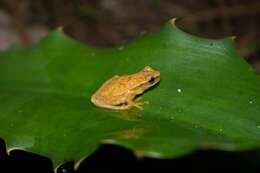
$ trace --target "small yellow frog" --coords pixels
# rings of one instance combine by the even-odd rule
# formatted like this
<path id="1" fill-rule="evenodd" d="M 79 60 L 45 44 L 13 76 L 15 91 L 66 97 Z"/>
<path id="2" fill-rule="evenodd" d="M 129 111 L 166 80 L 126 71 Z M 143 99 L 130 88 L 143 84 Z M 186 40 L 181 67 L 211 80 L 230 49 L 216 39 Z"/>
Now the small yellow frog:
<path id="1" fill-rule="evenodd" d="M 121 110 L 128 109 L 132 107 L 136 107 L 142 110 L 141 103 L 132 100 L 138 95 L 142 94 L 143 92 L 159 82 L 160 80 L 160 72 L 156 71 L 147 65 L 143 70 L 134 74 L 119 76 L 117 75 L 106 81 L 94 94 L 91 98 L 91 102 L 97 106 L 105 108 Z"/>

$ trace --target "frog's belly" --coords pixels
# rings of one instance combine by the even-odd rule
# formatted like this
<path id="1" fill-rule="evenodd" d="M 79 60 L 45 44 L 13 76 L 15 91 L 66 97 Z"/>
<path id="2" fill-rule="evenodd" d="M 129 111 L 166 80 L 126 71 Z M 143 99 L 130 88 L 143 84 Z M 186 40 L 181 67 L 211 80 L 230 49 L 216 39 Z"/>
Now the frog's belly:
<path id="1" fill-rule="evenodd" d="M 91 97 L 91 102 L 95 105 L 99 107 L 111 109 L 121 110 L 128 109 L 132 106 L 125 104 L 121 104 L 125 102 L 121 100 L 111 99 L 110 97 L 110 101 L 109 103 L 104 100 L 106 100 L 105 98 L 101 98 L 94 95 L 94 96 Z"/>

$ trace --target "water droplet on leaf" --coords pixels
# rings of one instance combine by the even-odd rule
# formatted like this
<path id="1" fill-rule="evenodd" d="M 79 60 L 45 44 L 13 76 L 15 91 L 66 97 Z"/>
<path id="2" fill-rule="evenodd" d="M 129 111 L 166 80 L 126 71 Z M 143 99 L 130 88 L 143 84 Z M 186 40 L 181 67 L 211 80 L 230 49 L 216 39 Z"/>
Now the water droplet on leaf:
<path id="1" fill-rule="evenodd" d="M 219 135 L 223 135 L 223 129 L 221 127 L 219 130 L 218 128 L 218 133 Z"/>
<path id="2" fill-rule="evenodd" d="M 177 92 L 180 93 L 182 92 L 182 89 L 178 88 L 180 89 L 177 89 Z"/>
<path id="3" fill-rule="evenodd" d="M 258 129 L 260 129 L 260 122 L 257 122 L 256 127 Z"/>

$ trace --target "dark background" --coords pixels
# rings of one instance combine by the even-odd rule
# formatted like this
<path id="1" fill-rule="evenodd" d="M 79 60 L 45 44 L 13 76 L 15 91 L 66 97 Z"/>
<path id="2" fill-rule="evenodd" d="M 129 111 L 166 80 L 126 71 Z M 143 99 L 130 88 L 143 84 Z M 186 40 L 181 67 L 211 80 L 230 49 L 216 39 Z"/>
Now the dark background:
<path id="1" fill-rule="evenodd" d="M 97 47 L 109 47 L 126 43 L 141 34 L 157 31 L 168 21 L 174 17 L 178 17 L 177 26 L 188 32 L 199 36 L 216 39 L 231 36 L 236 36 L 236 45 L 241 55 L 258 71 L 260 71 L 260 0 L 0 0 L 0 50 L 4 50 L 15 43 L 19 43 L 25 46 L 29 46 L 44 36 L 50 31 L 60 26 L 64 26 L 64 30 L 67 34 L 85 44 Z M 111 145 L 102 145 L 95 153 L 83 161 L 77 172 L 97 172 L 98 170 L 104 172 L 148 172 L 152 171 L 159 172 L 220 172 L 224 171 L 233 172 L 260 172 L 260 154 L 259 150 L 239 152 L 209 151 L 195 151 L 193 154 L 176 159 L 162 160 L 145 158 L 142 160 L 137 160 L 129 150 Z M 52 172 L 53 170 L 50 159 L 44 157 L 21 151 L 12 151 L 7 155 L 4 142 L 0 139 L 0 173 L 7 167 L 8 172 L 17 170 L 20 172 Z M 68 162 L 61 166 L 58 172 L 73 172 L 73 162 Z"/>
<path id="2" fill-rule="evenodd" d="M 249 151 L 231 152 L 213 150 L 205 151 L 196 151 L 192 154 L 175 159 L 153 159 L 149 158 L 137 159 L 130 150 L 120 147 L 112 145 L 101 145 L 98 150 L 83 161 L 76 171 L 73 168 L 75 163 L 71 162 L 66 162 L 58 168 L 57 173 L 84 173 L 103 172 L 107 173 L 138 172 L 157 172 L 168 173 L 172 172 L 207 173 L 234 172 L 239 173 L 259 173 L 260 167 L 260 151 L 254 150 Z M 5 149 L 4 142 L 0 139 L 0 172 L 6 173 L 13 172 L 38 173 L 54 173 L 50 158 L 45 157 L 23 151 L 15 150 L 11 151 L 7 156 Z"/>
<path id="3" fill-rule="evenodd" d="M 184 30 L 193 34 L 209 38 L 221 38 L 229 36 L 237 36 L 236 43 L 241 55 L 260 72 L 260 62 L 259 58 L 260 50 L 260 0 L 0 0 L 0 50 L 3 50 L 15 42 L 19 42 L 28 46 L 49 32 L 59 26 L 63 26 L 66 33 L 76 39 L 86 44 L 98 47 L 105 47 L 118 45 L 126 42 L 141 34 L 157 31 L 170 19 L 174 17 L 178 17 L 177 25 Z"/>

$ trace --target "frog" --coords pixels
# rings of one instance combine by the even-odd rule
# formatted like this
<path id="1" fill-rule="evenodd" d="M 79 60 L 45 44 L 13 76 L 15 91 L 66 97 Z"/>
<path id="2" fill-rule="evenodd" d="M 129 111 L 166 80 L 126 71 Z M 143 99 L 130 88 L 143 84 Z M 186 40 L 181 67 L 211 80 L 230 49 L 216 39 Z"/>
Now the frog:
<path id="1" fill-rule="evenodd" d="M 133 107 L 143 110 L 142 106 L 142 102 L 135 100 L 136 97 L 142 94 L 149 89 L 160 82 L 160 72 L 155 70 L 149 66 L 145 66 L 142 70 L 136 73 L 132 74 L 122 75 L 123 76 L 116 75 L 104 82 L 98 90 L 93 94 L 91 98 L 91 102 L 95 105 L 99 107 L 118 110 L 124 110 L 129 109 Z"/>

